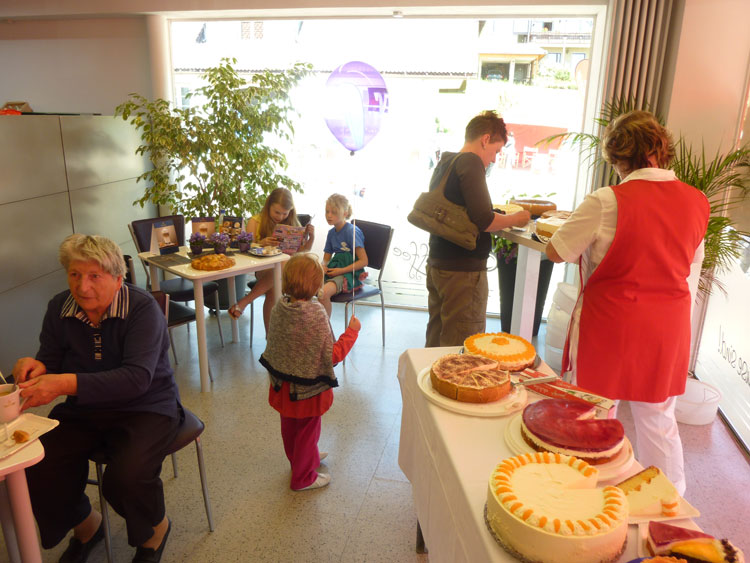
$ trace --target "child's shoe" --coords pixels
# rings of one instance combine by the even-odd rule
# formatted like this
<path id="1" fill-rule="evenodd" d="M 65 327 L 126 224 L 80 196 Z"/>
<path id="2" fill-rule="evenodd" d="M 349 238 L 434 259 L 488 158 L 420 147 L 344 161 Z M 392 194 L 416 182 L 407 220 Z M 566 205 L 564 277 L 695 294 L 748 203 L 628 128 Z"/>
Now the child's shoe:
<path id="1" fill-rule="evenodd" d="M 330 482 L 331 478 L 330 474 L 323 473 L 319 473 L 315 481 L 309 485 L 303 488 L 299 489 L 293 489 L 296 491 L 301 491 L 314 489 L 321 488 L 327 486 Z"/>

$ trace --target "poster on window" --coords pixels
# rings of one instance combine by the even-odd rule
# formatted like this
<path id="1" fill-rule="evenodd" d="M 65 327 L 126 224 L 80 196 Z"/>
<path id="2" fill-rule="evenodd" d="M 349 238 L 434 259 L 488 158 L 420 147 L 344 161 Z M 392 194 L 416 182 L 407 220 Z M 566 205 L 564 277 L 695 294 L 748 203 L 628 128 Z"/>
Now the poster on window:
<path id="1" fill-rule="evenodd" d="M 718 277 L 724 285 L 726 293 L 716 289 L 709 298 L 697 359 L 695 371 L 698 378 L 718 388 L 722 394 L 720 405 L 721 410 L 744 444 L 746 449 L 750 447 L 750 338 L 746 335 L 750 334 L 750 240 L 747 240 L 741 257 L 733 263 L 730 269 Z"/>

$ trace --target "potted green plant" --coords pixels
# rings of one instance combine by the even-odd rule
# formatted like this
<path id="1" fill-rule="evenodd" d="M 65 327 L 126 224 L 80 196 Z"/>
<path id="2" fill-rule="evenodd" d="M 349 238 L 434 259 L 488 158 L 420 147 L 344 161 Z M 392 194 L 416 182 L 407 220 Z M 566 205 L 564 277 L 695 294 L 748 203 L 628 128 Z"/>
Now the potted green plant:
<path id="1" fill-rule="evenodd" d="M 136 178 L 147 183 L 142 197 L 135 202 L 143 206 L 148 202 L 171 208 L 173 212 L 187 217 L 218 217 L 222 211 L 229 216 L 248 217 L 259 213 L 268 194 L 277 187 L 285 187 L 294 191 L 302 191 L 300 184 L 283 173 L 288 164 L 284 153 L 275 147 L 273 139 L 291 143 L 293 131 L 290 115 L 293 110 L 289 95 L 292 88 L 312 70 L 310 64 L 298 63 L 283 71 L 261 71 L 245 79 L 235 70 L 236 59 L 223 58 L 218 66 L 210 68 L 204 74 L 205 85 L 188 94 L 189 107 L 174 107 L 165 99 L 149 100 L 136 93 L 130 94 L 128 100 L 115 109 L 115 115 L 129 121 L 141 134 L 142 143 L 136 150 L 136 154 L 147 154 L 153 167 Z M 222 308 L 228 307 L 227 280 L 220 280 L 220 301 Z M 238 276 L 235 282 L 238 299 L 242 297 L 245 286 L 244 276 Z"/>
<path id="2" fill-rule="evenodd" d="M 681 135 L 675 142 L 675 157 L 671 165 L 678 179 L 704 192 L 711 206 L 711 213 L 705 238 L 705 256 L 702 264 L 699 290 L 701 295 L 709 295 L 713 288 L 722 288 L 716 276 L 741 255 L 746 239 L 750 233 L 736 229 L 732 220 L 727 216 L 727 212 L 744 201 L 750 193 L 750 144 L 726 153 L 717 152 L 713 157 L 707 156 L 703 147 L 698 152 Z M 602 185 L 611 185 L 617 182 L 617 176 L 604 160 L 600 152 L 601 139 L 598 135 L 578 132 L 569 132 L 544 138 L 536 144 L 547 143 L 561 139 L 580 148 L 597 170 L 596 178 L 601 178 Z M 636 109 L 651 110 L 633 98 L 622 99 L 616 98 L 610 102 L 605 103 L 600 115 L 594 120 L 601 132 L 615 117 Z M 664 120 L 656 115 L 663 125 Z"/>

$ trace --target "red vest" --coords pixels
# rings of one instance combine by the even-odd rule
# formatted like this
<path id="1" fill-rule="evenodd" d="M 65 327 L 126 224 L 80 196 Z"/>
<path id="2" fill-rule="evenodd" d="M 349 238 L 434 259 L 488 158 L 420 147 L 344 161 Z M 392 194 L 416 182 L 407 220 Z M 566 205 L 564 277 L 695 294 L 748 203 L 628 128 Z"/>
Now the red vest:
<path id="1" fill-rule="evenodd" d="M 710 210 L 707 199 L 702 192 L 679 181 L 654 182 L 643 180 L 634 180 L 612 187 L 617 201 L 617 226 L 611 247 L 584 287 L 580 322 L 576 372 L 578 385 L 613 399 L 660 402 L 684 392 L 688 368 L 691 331 L 691 300 L 687 280 L 695 252 L 705 234 Z"/>

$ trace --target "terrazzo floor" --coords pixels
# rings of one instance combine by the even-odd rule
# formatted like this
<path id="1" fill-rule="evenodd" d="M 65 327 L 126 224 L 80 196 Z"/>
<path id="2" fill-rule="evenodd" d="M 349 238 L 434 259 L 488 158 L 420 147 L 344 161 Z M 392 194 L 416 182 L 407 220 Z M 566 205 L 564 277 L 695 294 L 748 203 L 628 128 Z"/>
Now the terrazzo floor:
<path id="1" fill-rule="evenodd" d="M 416 519 L 410 485 L 397 465 L 402 400 L 396 376 L 398 356 L 406 349 L 424 346 L 425 311 L 387 309 L 386 346 L 381 346 L 380 309 L 359 305 L 356 310 L 364 328 L 346 363 L 335 368 L 340 382 L 332 409 L 323 417 L 320 449 L 330 453 L 322 468 L 333 475 L 330 486 L 316 491 L 294 492 L 288 488 L 290 473 L 281 442 L 278 414 L 267 405 L 267 375 L 257 360 L 264 347 L 264 332 L 258 302 L 253 347 L 249 346 L 249 309 L 240 321 L 240 342 L 221 347 L 213 318 L 208 321 L 208 345 L 214 381 L 211 393 L 200 393 L 195 326 L 173 331 L 179 363 L 175 372 L 183 402 L 207 424 L 202 439 L 216 530 L 210 534 L 203 505 L 194 447 L 189 446 L 178 453 L 179 478 L 174 478 L 170 461 L 165 461 L 163 473 L 167 510 L 174 525 L 163 558 L 163 562 L 426 562 L 430 556 L 415 553 Z M 718 417 L 710 426 L 680 426 L 685 449 L 688 484 L 686 499 L 703 513 L 697 523 L 708 532 L 731 539 L 750 554 L 750 463 Z M 130 561 L 134 550 L 127 545 L 124 521 L 111 511 L 115 561 Z M 343 307 L 334 304 L 332 323 L 337 335 L 343 328 Z M 625 404 L 618 411 L 629 436 L 634 436 L 629 410 Z M 44 562 L 56 562 L 68 541 L 42 554 Z M 92 553 L 89 561 L 105 561 L 103 544 Z M 488 319 L 488 331 L 500 331 L 499 319 Z M 223 317 L 224 336 L 230 334 L 229 318 Z M 543 351 L 544 324 L 536 347 Z M 0 547 L 0 562 L 6 557 L 4 545 Z M 97 498 L 96 489 L 89 487 L 90 498 Z M 37 414 L 46 414 L 48 407 L 37 410 Z"/>

